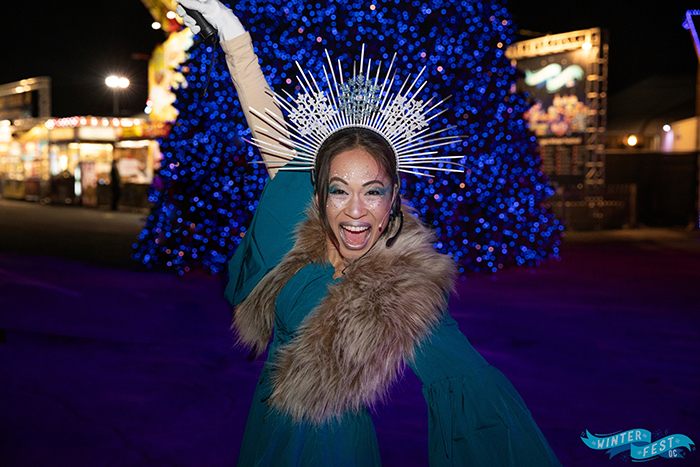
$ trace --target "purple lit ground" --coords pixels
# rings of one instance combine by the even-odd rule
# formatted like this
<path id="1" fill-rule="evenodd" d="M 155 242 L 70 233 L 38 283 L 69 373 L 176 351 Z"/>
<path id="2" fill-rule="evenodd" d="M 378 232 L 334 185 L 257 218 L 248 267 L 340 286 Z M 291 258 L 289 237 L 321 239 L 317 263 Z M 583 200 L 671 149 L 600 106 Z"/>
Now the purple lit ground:
<path id="1" fill-rule="evenodd" d="M 228 330 L 230 309 L 222 297 L 224 279 L 197 273 L 179 277 L 166 272 L 143 271 L 128 258 L 130 246 L 139 229 L 139 214 L 51 207 L 0 200 L 0 329 L 6 330 L 4 344 L 0 330 L 0 466 L 234 466 L 260 362 L 250 363 L 242 353 L 232 348 Z M 460 298 L 452 300 L 452 313 L 476 348 L 514 382 L 564 466 L 610 466 L 630 464 L 586 447 L 578 438 L 583 430 L 600 433 L 637 428 L 683 434 L 700 441 L 700 245 L 697 232 L 648 230 L 569 234 L 563 247 L 562 260 L 540 267 L 535 274 L 525 269 L 503 270 L 496 281 L 486 276 L 474 276 L 459 286 Z M 385 466 L 427 466 L 427 413 L 417 380 L 410 372 L 393 392 L 393 402 L 379 410 L 376 421 Z M 700 452 L 691 452 L 686 461 L 654 460 L 654 465 L 700 465 Z"/>

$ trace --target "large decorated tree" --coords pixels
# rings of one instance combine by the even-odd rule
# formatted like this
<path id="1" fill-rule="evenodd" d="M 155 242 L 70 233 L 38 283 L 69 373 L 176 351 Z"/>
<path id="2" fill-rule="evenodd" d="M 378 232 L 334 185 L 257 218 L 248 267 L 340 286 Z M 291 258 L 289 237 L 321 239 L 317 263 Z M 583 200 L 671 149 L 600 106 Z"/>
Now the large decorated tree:
<path id="1" fill-rule="evenodd" d="M 464 154 L 465 173 L 446 173 L 433 178 L 409 175 L 402 180 L 402 196 L 437 233 L 437 248 L 455 257 L 463 274 L 470 270 L 494 272 L 510 264 L 534 266 L 558 253 L 562 227 L 544 202 L 553 193 L 542 171 L 533 136 L 526 130 L 523 114 L 527 107 L 523 96 L 511 93 L 517 73 L 503 53 L 514 38 L 515 25 L 504 6 L 496 1 L 434 1 L 348 2 L 332 0 L 320 4 L 290 0 L 246 1 L 231 5 L 251 34 L 267 78 L 274 90 L 293 92 L 297 82 L 295 61 L 316 74 L 325 62 L 324 50 L 348 64 L 359 58 L 361 46 L 365 44 L 365 56 L 387 64 L 395 53 L 401 80 L 411 79 L 426 65 L 424 96 L 452 96 L 445 106 L 449 109 L 432 122 L 436 128 L 453 125 L 452 134 L 463 135 L 462 142 L 445 149 L 452 154 Z M 254 149 L 242 140 L 249 132 L 229 77 L 221 50 L 214 61 L 208 92 L 204 99 L 198 95 L 206 80 L 212 49 L 202 45 L 194 49 L 184 67 L 189 86 L 177 90 L 178 118 L 169 136 L 160 142 L 164 156 L 159 185 L 151 191 L 152 210 L 134 256 L 145 263 L 163 262 L 181 272 L 203 266 L 214 272 L 222 270 L 244 234 L 267 176 L 264 168 L 247 164 L 255 158 Z"/>

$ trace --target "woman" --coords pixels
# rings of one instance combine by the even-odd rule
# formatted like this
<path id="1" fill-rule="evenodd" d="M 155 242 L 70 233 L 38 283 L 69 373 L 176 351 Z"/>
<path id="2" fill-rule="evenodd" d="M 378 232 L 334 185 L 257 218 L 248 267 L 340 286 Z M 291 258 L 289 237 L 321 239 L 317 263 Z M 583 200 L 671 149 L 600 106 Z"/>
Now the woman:
<path id="1" fill-rule="evenodd" d="M 455 275 L 454 261 L 434 251 L 432 233 L 400 203 L 397 172 L 415 167 L 417 154 L 453 139 L 435 140 L 426 147 L 396 139 L 374 116 L 359 123 L 324 126 L 330 107 L 310 119 L 288 107 L 290 123 L 302 119 L 309 128 L 285 127 L 275 100 L 271 98 L 249 38 L 233 13 L 216 0 L 180 0 L 185 7 L 198 10 L 219 32 L 234 83 L 256 142 L 271 173 L 250 227 L 229 265 L 230 282 L 225 295 L 236 306 L 233 326 L 240 342 L 260 355 L 272 340 L 251 408 L 239 460 L 240 466 L 294 466 L 380 466 L 377 442 L 368 408 L 382 399 L 406 363 L 420 378 L 429 408 L 429 442 L 431 466 L 535 466 L 560 465 L 513 386 L 473 349 L 446 310 Z M 346 88 L 336 83 L 334 104 L 348 114 L 366 115 L 366 104 L 396 117 L 375 94 L 372 83 L 364 81 L 362 67 Z M 177 10 L 196 34 L 198 28 L 179 6 Z M 313 171 L 313 187 L 307 173 L 287 169 L 307 166 Z M 322 99 L 325 94 L 313 92 L 305 97 Z M 398 133 L 408 133 L 400 124 Z"/>

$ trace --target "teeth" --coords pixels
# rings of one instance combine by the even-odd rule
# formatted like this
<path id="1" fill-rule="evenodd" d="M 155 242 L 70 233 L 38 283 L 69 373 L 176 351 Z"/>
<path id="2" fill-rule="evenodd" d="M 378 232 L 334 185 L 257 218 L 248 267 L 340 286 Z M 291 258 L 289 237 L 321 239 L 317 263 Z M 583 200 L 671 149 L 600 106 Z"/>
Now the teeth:
<path id="1" fill-rule="evenodd" d="M 369 227 L 365 226 L 341 226 L 345 229 L 354 232 L 361 232 L 369 229 Z"/>

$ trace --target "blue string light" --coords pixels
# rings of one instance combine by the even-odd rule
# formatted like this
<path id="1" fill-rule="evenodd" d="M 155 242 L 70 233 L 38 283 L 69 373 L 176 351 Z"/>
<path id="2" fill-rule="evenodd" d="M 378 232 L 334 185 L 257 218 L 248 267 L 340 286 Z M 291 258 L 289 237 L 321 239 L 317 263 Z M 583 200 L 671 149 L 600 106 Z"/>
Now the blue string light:
<path id="1" fill-rule="evenodd" d="M 456 125 L 455 134 L 463 135 L 463 141 L 448 150 L 465 155 L 461 162 L 469 168 L 464 174 L 447 174 L 434 178 L 407 176 L 402 180 L 402 198 L 417 209 L 423 220 L 437 231 L 436 248 L 458 260 L 463 277 L 467 271 L 495 272 L 508 265 L 537 266 L 548 259 L 558 257 L 562 224 L 555 218 L 544 201 L 554 193 L 541 169 L 534 138 L 527 130 L 522 116 L 527 107 L 523 96 L 509 93 L 517 73 L 503 53 L 514 39 L 515 25 L 502 3 L 487 1 L 328 1 L 323 3 L 271 0 L 264 2 L 252 0 L 236 3 L 233 8 L 253 37 L 264 71 L 273 88 L 294 93 L 295 60 L 317 74 L 324 62 L 323 49 L 346 62 L 359 58 L 360 44 L 365 43 L 368 58 L 388 60 L 397 52 L 403 80 L 425 65 L 428 71 L 426 91 L 441 96 L 452 95 L 447 113 L 435 126 Z M 149 191 L 153 209 L 135 247 L 134 258 L 150 266 L 159 261 L 182 273 L 202 266 L 214 273 L 223 270 L 250 222 L 267 175 L 263 167 L 252 167 L 245 162 L 254 158 L 253 149 L 242 140 L 249 133 L 221 51 L 214 62 L 209 93 L 201 102 L 197 93 L 204 84 L 210 54 L 203 45 L 193 51 L 184 68 L 188 85 L 177 90 L 178 119 L 168 137 L 159 141 L 164 157 L 160 176 L 164 187 Z"/>

